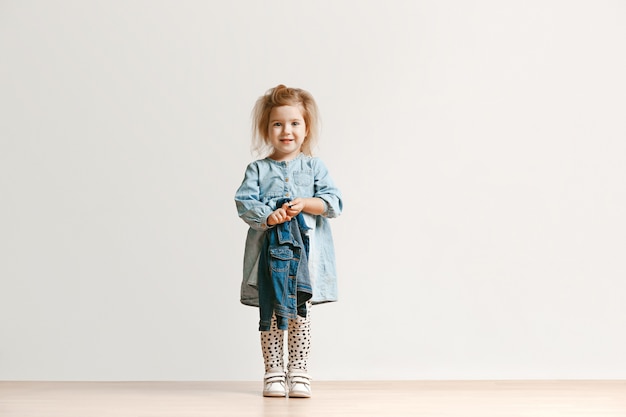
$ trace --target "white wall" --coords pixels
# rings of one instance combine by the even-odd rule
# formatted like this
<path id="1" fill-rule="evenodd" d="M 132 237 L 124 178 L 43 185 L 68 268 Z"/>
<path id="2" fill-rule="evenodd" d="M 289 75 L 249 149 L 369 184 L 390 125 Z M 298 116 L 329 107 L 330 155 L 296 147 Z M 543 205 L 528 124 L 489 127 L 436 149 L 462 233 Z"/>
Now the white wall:
<path id="1" fill-rule="evenodd" d="M 239 304 L 238 295 L 245 225 L 236 215 L 233 196 L 249 160 L 249 114 L 255 98 L 278 83 L 309 89 L 318 100 L 324 123 L 320 154 L 345 193 L 345 215 L 333 221 L 340 273 L 341 302 L 314 308 L 314 347 L 311 371 L 316 379 L 443 379 L 626 378 L 626 302 L 626 122 L 626 3 L 619 1 L 315 1 L 42 1 L 3 0 L 0 5 L 0 380 L 257 380 L 262 372 L 256 310 Z"/>

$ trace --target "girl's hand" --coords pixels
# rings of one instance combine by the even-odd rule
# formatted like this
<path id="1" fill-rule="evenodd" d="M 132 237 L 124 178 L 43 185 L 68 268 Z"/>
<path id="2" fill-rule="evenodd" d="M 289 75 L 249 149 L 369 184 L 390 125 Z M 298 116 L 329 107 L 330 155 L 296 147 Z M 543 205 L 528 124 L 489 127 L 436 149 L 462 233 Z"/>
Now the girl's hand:
<path id="1" fill-rule="evenodd" d="M 304 199 L 300 198 L 296 198 L 283 206 L 284 209 L 285 207 L 286 212 L 290 217 L 294 217 L 298 215 L 305 207 L 305 203 Z"/>
<path id="2" fill-rule="evenodd" d="M 285 204 L 271 213 L 267 219 L 267 225 L 271 226 L 289 221 L 300 213 L 303 212 L 315 215 L 321 215 L 324 211 L 324 202 L 319 198 L 295 198 L 295 199 Z"/>
<path id="3" fill-rule="evenodd" d="M 286 209 L 287 207 L 287 203 L 280 208 L 277 209 L 270 214 L 267 219 L 267 224 L 270 226 L 283 223 L 291 220 L 291 216 L 287 213 Z"/>
<path id="4" fill-rule="evenodd" d="M 296 198 L 287 204 L 283 206 L 290 217 L 295 217 L 301 212 L 302 212 L 314 215 L 319 215 L 323 214 L 325 209 L 325 205 L 322 199 L 315 197 L 311 198 Z"/>

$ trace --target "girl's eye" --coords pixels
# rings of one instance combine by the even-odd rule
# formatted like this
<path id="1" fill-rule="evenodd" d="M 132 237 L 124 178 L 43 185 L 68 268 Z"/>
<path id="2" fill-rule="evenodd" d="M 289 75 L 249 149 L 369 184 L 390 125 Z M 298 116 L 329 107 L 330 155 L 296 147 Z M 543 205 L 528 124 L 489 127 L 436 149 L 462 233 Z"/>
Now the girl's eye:
<path id="1" fill-rule="evenodd" d="M 281 126 L 281 123 L 277 122 L 272 125 L 277 127 Z"/>
<path id="2" fill-rule="evenodd" d="M 293 122 L 292 124 L 293 126 L 297 126 L 301 123 L 297 122 Z"/>

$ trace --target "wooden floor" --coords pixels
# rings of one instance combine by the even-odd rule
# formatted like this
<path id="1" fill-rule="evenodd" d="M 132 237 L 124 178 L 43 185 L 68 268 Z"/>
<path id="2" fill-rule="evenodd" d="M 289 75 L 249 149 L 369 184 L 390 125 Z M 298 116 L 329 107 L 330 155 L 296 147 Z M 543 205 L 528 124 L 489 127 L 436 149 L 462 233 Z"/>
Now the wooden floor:
<path id="1" fill-rule="evenodd" d="M 263 398 L 260 393 L 260 382 L 0 382 L 0 417 L 117 417 L 266 416 L 270 417 L 293 416 L 361 416 L 497 417 L 527 417 L 580 416 L 589 417 L 626 417 L 626 381 L 437 381 L 335 382 L 314 381 L 312 399 Z"/>

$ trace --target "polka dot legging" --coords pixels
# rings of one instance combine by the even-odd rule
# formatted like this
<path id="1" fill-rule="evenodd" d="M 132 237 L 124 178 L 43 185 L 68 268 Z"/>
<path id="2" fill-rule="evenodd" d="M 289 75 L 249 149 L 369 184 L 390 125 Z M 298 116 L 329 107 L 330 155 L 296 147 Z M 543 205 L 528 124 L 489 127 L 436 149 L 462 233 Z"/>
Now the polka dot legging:
<path id="1" fill-rule="evenodd" d="M 288 326 L 287 334 L 288 342 L 288 371 L 292 371 L 299 370 L 307 372 L 308 361 L 310 350 L 311 337 L 310 336 L 310 304 L 307 304 L 307 318 L 299 316 L 295 319 L 288 319 Z M 265 367 L 265 372 L 284 372 L 284 345 L 285 331 L 277 329 L 276 317 L 273 316 L 270 331 L 261 331 L 261 343 Z"/>

